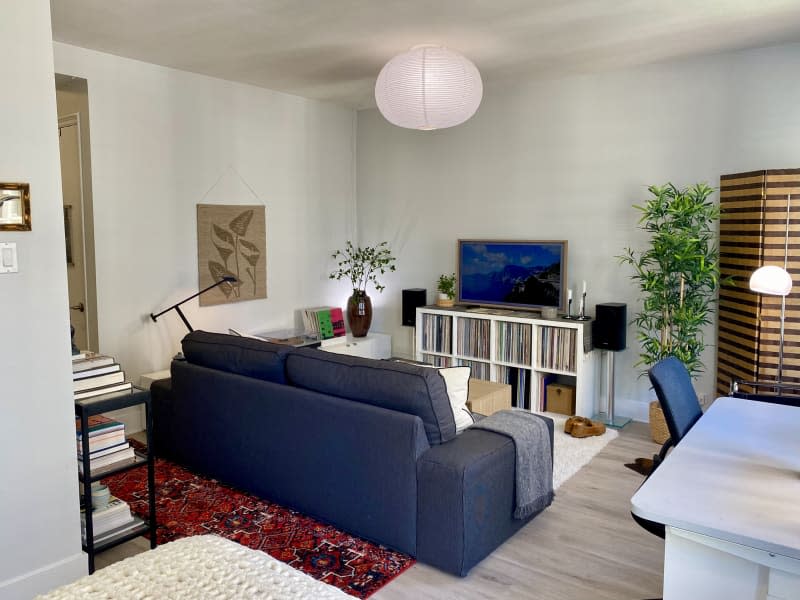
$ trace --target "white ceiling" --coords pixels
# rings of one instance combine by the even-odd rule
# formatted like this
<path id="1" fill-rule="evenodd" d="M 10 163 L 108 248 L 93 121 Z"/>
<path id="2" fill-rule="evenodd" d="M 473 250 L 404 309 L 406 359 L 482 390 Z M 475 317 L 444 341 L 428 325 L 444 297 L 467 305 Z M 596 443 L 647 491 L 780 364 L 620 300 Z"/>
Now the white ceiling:
<path id="1" fill-rule="evenodd" d="M 477 64 L 486 84 L 515 76 L 530 78 L 604 70 L 686 56 L 800 41 L 800 0 L 51 0 L 54 40 L 153 63 L 361 108 L 374 106 L 373 89 L 378 72 L 390 57 L 418 43 L 437 43 L 460 51 Z"/>

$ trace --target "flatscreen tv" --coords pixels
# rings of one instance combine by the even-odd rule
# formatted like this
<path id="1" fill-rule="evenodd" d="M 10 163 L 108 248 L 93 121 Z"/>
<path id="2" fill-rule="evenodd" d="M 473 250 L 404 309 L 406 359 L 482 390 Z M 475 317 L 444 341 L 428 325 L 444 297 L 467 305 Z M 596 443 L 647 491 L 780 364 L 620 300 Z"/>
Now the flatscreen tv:
<path id="1" fill-rule="evenodd" d="M 554 307 L 563 311 L 566 305 L 567 259 L 567 241 L 458 240 L 458 300 L 460 304 L 501 307 L 520 309 L 540 309 L 544 307 Z"/>

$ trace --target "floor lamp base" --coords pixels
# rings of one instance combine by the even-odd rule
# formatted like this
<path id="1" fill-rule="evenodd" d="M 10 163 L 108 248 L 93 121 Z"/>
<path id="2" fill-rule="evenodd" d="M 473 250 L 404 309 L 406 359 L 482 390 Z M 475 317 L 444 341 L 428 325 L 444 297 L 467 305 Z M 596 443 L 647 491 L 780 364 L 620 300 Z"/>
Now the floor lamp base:
<path id="1" fill-rule="evenodd" d="M 611 416 L 607 413 L 601 412 L 595 415 L 592 419 L 594 421 L 599 421 L 612 428 L 616 429 L 620 429 L 624 427 L 633 420 L 629 417 L 621 416 Z"/>

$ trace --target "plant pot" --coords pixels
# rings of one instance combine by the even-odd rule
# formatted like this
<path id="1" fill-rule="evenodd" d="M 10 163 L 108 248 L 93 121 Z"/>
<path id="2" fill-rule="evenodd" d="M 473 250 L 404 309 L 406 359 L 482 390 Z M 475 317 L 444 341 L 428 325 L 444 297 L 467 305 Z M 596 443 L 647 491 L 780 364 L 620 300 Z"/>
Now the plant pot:
<path id="1" fill-rule="evenodd" d="M 659 444 L 664 444 L 670 436 L 669 432 L 663 412 L 658 401 L 651 401 L 649 405 L 649 424 L 653 441 Z"/>
<path id="2" fill-rule="evenodd" d="M 450 307 L 454 306 L 454 300 L 450 298 L 445 294 L 439 293 L 437 298 L 436 305 L 444 307 Z"/>
<path id="3" fill-rule="evenodd" d="M 369 297 L 364 290 L 354 290 L 352 295 L 348 298 L 347 307 L 347 314 L 350 330 L 353 337 L 366 337 L 372 320 L 372 305 Z"/>

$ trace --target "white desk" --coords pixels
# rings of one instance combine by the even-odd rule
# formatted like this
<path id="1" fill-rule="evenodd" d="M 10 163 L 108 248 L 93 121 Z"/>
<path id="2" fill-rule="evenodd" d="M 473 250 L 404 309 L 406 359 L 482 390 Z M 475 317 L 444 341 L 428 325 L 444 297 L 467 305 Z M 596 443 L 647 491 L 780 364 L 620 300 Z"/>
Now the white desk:
<path id="1" fill-rule="evenodd" d="M 637 516 L 665 524 L 667 529 L 664 572 L 664 600 L 787 600 L 800 598 L 800 408 L 770 404 L 734 398 L 719 398 L 632 498 L 632 510 Z"/>

